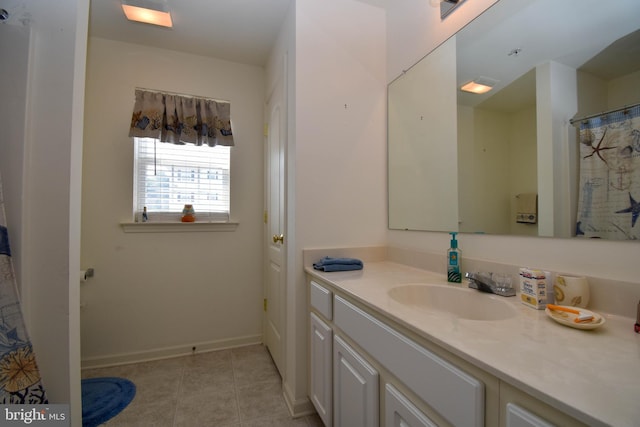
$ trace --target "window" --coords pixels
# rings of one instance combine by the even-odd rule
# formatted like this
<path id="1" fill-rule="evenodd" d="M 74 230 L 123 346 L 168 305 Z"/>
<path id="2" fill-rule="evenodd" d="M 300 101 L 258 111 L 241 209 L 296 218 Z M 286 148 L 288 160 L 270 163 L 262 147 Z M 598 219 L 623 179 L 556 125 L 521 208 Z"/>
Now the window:
<path id="1" fill-rule="evenodd" d="M 230 147 L 218 145 L 214 147 L 206 145 L 198 146 L 193 144 L 179 145 L 168 143 L 162 143 L 152 138 L 134 138 L 135 151 L 134 190 L 134 212 L 139 222 L 144 207 L 146 207 L 150 222 L 180 221 L 185 203 L 193 205 L 197 222 L 229 222 L 230 190 Z"/>

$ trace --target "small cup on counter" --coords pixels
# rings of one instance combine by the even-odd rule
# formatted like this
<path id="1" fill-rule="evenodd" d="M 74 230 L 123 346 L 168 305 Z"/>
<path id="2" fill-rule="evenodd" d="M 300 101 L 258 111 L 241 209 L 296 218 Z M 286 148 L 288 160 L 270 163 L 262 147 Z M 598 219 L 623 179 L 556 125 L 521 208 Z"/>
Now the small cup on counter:
<path id="1" fill-rule="evenodd" d="M 512 278 L 510 275 L 500 274 L 493 274 L 492 277 L 498 290 L 504 292 L 509 292 L 513 290 Z"/>
<path id="2" fill-rule="evenodd" d="M 555 304 L 562 305 L 586 308 L 589 302 L 590 295 L 588 282 L 586 277 L 565 275 L 560 274 L 556 278 L 554 286 L 555 300 Z"/>

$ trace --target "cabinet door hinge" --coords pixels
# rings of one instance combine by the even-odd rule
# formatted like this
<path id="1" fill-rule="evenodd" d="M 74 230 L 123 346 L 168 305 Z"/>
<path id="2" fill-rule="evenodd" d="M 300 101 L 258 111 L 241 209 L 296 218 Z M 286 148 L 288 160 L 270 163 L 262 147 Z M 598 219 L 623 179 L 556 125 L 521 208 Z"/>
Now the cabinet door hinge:
<path id="1" fill-rule="evenodd" d="M 266 122 L 263 127 L 263 134 L 266 138 L 267 136 L 268 138 L 269 126 Z"/>
<path id="2" fill-rule="evenodd" d="M 266 313 L 268 306 L 268 301 L 265 297 L 263 300 L 263 309 Z"/>
<path id="3" fill-rule="evenodd" d="M 265 225 L 266 224 L 268 223 L 268 211 L 265 210 L 263 216 Z"/>

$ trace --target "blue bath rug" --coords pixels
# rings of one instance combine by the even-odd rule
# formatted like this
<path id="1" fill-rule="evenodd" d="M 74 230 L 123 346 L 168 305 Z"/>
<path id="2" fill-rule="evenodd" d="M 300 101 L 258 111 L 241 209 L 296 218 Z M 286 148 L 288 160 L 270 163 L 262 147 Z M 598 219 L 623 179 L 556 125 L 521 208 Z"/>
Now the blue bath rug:
<path id="1" fill-rule="evenodd" d="M 94 427 L 104 423 L 118 414 L 133 400 L 136 392 L 135 384 L 125 378 L 107 377 L 97 378 L 83 379 L 81 383 L 82 393 L 82 421 L 83 427 Z"/>

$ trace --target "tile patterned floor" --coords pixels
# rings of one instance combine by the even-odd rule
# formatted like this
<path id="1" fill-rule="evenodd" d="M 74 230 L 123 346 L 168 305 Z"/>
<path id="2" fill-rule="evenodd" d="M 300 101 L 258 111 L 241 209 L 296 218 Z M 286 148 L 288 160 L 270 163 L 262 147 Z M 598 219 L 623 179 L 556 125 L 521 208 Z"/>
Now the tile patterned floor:
<path id="1" fill-rule="evenodd" d="M 323 425 L 317 414 L 295 419 L 290 418 L 282 393 L 281 379 L 267 351 L 262 344 L 157 361 L 106 368 L 83 370 L 82 378 L 114 376 L 127 378 L 136 384 L 136 396 L 129 406 L 105 425 L 109 427 L 198 427 L 219 426 L 240 427 L 287 426 L 296 427 L 319 427 Z"/>

